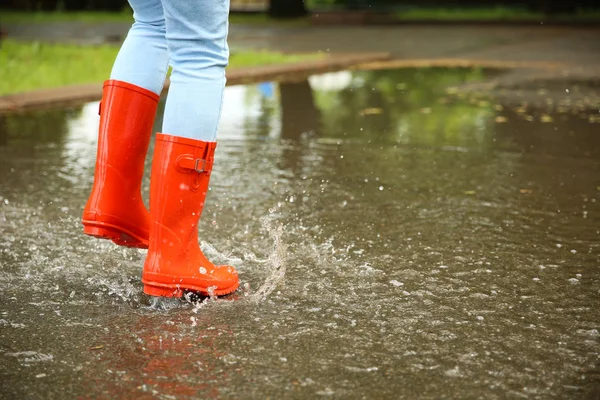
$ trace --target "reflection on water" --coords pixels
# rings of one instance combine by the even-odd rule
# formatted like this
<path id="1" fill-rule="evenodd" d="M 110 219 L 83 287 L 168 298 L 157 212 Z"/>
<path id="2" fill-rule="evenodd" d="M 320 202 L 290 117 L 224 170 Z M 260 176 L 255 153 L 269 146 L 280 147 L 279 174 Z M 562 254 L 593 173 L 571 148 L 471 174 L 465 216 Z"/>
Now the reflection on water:
<path id="1" fill-rule="evenodd" d="M 593 398 L 599 393 L 600 317 L 596 311 L 600 295 L 599 248 L 600 145 L 597 96 L 575 101 L 566 94 L 542 107 L 459 90 L 462 84 L 484 80 L 499 71 L 473 70 L 408 69 L 396 71 L 348 72 L 310 77 L 308 81 L 227 88 L 212 186 L 200 228 L 203 249 L 211 259 L 238 267 L 244 288 L 228 299 L 191 304 L 169 301 L 151 302 L 141 293 L 140 274 L 146 250 L 120 248 L 82 235 L 79 218 L 93 180 L 98 102 L 71 109 L 0 116 L 0 397 L 64 397 L 65 391 L 78 397 L 243 398 L 328 396 L 338 398 Z M 147 199 L 148 178 L 142 188 Z"/>

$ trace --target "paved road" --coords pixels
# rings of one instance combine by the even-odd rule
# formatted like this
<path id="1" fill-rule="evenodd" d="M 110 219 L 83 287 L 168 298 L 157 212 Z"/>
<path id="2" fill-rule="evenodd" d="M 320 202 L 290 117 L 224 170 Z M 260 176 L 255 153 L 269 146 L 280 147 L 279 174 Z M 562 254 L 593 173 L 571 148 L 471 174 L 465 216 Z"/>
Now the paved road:
<path id="1" fill-rule="evenodd" d="M 529 62 L 568 63 L 562 70 L 552 72 L 562 77 L 581 78 L 600 78 L 600 28 L 595 27 L 521 26 L 492 26 L 488 25 L 452 26 L 435 25 L 385 26 L 339 26 L 271 27 L 231 25 L 229 41 L 232 49 L 245 48 L 262 48 L 293 52 L 304 51 L 354 52 L 367 51 L 389 51 L 398 59 L 425 59 L 458 58 L 463 59 Z M 9 37 L 58 41 L 70 41 L 90 43 L 99 43 L 107 41 L 119 42 L 126 36 L 128 24 L 112 22 L 95 24 L 83 23 L 54 23 L 31 25 L 8 24 L 5 28 Z"/>

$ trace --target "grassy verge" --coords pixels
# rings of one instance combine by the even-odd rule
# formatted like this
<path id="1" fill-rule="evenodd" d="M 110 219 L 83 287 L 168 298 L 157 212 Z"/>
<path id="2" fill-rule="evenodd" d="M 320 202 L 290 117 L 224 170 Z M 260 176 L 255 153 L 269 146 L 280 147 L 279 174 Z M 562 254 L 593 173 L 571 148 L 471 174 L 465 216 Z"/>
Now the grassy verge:
<path id="1" fill-rule="evenodd" d="M 133 14 L 131 11 L 115 12 L 25 12 L 4 10 L 0 10 L 0 23 L 42 23 L 65 22 L 85 22 L 89 23 L 102 22 L 133 22 Z"/>
<path id="2" fill-rule="evenodd" d="M 305 17 L 289 19 L 284 19 L 280 20 L 271 18 L 266 14 L 241 14 L 232 13 L 229 17 L 230 24 L 235 25 L 260 25 L 290 27 L 295 27 L 310 26 L 310 17 Z"/>
<path id="3" fill-rule="evenodd" d="M 119 12 L 29 12 L 7 11 L 0 10 L 0 23 L 20 23 L 27 24 L 46 23 L 69 22 L 99 23 L 106 22 L 133 22 L 133 15 L 130 10 Z M 288 20 L 278 20 L 270 18 L 267 14 L 254 14 L 232 13 L 229 19 L 230 23 L 234 25 L 260 25 L 264 24 L 280 26 L 304 26 L 309 24 L 309 18 L 300 18 Z"/>
<path id="4" fill-rule="evenodd" d="M 58 87 L 68 85 L 101 82 L 108 78 L 119 47 L 114 45 L 86 46 L 32 42 L 20 42 L 13 40 L 5 40 L 0 47 L 0 67 L 0 95 L 12 94 L 31 90 Z M 323 56 L 317 53 L 299 54 L 286 54 L 268 51 L 241 51 L 231 53 L 229 69 L 296 62 L 319 58 Z"/>

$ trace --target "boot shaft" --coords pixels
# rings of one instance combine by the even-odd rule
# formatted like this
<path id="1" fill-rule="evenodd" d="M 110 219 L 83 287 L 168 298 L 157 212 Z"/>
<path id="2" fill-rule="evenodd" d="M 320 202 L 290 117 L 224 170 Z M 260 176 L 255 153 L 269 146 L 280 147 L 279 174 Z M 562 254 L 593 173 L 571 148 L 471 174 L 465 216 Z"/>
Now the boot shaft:
<path id="1" fill-rule="evenodd" d="M 213 165 L 216 143 L 172 136 L 158 133 L 157 135 L 151 174 L 150 199 L 150 217 L 151 223 L 150 242 L 161 246 L 161 250 L 165 250 L 164 243 L 169 248 L 179 251 L 181 247 L 192 246 L 197 246 L 198 240 L 198 222 L 202 213 L 209 185 L 210 175 Z"/>
<path id="2" fill-rule="evenodd" d="M 93 186 L 82 216 L 82 222 L 84 226 L 84 233 L 101 238 L 110 239 L 118 244 L 133 247 L 148 248 L 149 220 L 148 212 L 142 200 L 140 189 L 144 171 L 144 165 L 159 98 L 156 94 L 140 87 L 125 82 L 109 80 L 104 83 L 102 100 L 100 107 L 100 123 L 98 135 L 98 146 Z"/>
<path id="3" fill-rule="evenodd" d="M 103 182 L 111 172 L 119 176 L 118 180 L 108 180 L 109 184 L 113 182 L 122 184 L 127 183 L 121 189 L 129 189 L 133 192 L 139 191 L 144 170 L 144 165 L 159 98 L 156 94 L 140 87 L 125 82 L 114 80 L 107 80 L 104 85 L 102 98 L 99 111 L 100 118 L 95 179 Z"/>
<path id="4" fill-rule="evenodd" d="M 150 235 L 148 252 L 142 275 L 145 293 L 154 296 L 180 297 L 185 289 L 208 295 L 223 295 L 235 291 L 239 285 L 238 275 L 234 267 L 216 265 L 206 258 L 199 247 L 198 238 L 198 223 L 204 206 L 214 159 L 215 142 L 207 142 L 157 133 L 157 138 L 153 161 L 150 191 Z"/>

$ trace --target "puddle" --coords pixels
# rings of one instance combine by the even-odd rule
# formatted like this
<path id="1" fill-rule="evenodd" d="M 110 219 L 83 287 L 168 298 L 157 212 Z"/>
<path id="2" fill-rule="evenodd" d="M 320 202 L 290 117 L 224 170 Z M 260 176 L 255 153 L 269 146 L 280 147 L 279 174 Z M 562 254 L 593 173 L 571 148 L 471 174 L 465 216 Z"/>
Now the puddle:
<path id="1" fill-rule="evenodd" d="M 243 287 L 233 298 L 196 304 L 151 301 L 141 293 L 140 273 L 146 250 L 124 249 L 82 235 L 79 218 L 93 180 L 98 102 L 69 109 L 0 116 L 0 351 L 1 397 L 64 396 L 65 387 L 77 397 L 233 398 L 326 396 L 336 398 L 589 398 L 598 393 L 600 258 L 600 144 L 597 95 L 551 97 L 543 86 L 533 89 L 543 102 L 466 92 L 460 88 L 501 72 L 467 69 L 410 69 L 394 71 L 345 72 L 315 76 L 303 82 L 227 87 L 211 189 L 200 226 L 202 247 L 213 260 L 237 266 Z M 148 199 L 148 173 L 142 189 Z"/>

